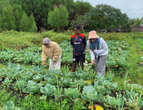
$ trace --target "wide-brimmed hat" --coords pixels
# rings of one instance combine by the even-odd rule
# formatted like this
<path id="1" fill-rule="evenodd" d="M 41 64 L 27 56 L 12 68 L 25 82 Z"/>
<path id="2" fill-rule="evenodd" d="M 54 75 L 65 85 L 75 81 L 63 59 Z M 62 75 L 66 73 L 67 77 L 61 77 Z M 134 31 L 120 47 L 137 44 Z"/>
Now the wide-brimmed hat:
<path id="1" fill-rule="evenodd" d="M 48 45 L 50 43 L 50 39 L 47 37 L 43 39 L 43 43 L 44 45 Z"/>
<path id="2" fill-rule="evenodd" d="M 91 31 L 90 30 L 88 37 L 89 41 L 91 39 L 97 39 L 99 37 L 96 32 L 95 30 Z"/>

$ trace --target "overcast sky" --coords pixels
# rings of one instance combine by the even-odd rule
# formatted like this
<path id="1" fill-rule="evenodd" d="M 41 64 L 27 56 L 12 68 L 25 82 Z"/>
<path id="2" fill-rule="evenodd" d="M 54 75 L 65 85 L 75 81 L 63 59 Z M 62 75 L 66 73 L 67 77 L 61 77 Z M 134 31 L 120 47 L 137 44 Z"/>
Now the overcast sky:
<path id="1" fill-rule="evenodd" d="M 98 4 L 107 4 L 113 6 L 113 7 L 121 9 L 121 11 L 125 13 L 131 18 L 139 18 L 143 17 L 143 0 L 82 0 L 85 1 L 89 2 L 94 6 L 96 6 Z"/>

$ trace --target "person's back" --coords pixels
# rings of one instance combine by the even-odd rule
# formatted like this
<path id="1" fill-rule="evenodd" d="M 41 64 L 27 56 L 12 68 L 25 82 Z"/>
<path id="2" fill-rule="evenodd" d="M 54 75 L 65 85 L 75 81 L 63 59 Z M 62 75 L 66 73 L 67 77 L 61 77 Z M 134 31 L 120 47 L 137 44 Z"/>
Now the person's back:
<path id="1" fill-rule="evenodd" d="M 61 61 L 62 50 L 59 45 L 55 42 L 51 41 L 48 42 L 48 38 L 46 38 L 43 40 L 42 53 L 42 64 L 43 66 L 47 64 L 46 63 L 47 55 L 50 59 L 50 63 L 49 68 L 52 69 L 60 69 Z M 45 43 L 44 41 L 45 39 Z M 47 39 L 47 43 L 46 41 Z"/>
<path id="2" fill-rule="evenodd" d="M 46 52 L 48 57 L 52 58 L 55 54 L 62 54 L 62 50 L 56 42 L 51 41 L 49 45 L 50 46 L 47 46 L 43 45 L 42 47 Z"/>

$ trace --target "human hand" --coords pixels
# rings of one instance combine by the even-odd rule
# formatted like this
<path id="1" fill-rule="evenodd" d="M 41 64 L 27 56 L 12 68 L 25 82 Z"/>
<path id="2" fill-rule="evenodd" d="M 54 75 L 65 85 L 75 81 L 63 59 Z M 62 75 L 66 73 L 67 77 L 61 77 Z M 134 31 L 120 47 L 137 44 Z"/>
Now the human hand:
<path id="1" fill-rule="evenodd" d="M 46 63 L 42 63 L 42 66 L 46 66 Z"/>
<path id="2" fill-rule="evenodd" d="M 94 53 L 97 54 L 97 50 L 94 50 Z"/>
<path id="3" fill-rule="evenodd" d="M 52 62 L 55 64 L 58 62 L 56 61 Z"/>
<path id="4" fill-rule="evenodd" d="M 95 62 L 95 60 L 91 60 L 91 64 L 92 66 Z"/>

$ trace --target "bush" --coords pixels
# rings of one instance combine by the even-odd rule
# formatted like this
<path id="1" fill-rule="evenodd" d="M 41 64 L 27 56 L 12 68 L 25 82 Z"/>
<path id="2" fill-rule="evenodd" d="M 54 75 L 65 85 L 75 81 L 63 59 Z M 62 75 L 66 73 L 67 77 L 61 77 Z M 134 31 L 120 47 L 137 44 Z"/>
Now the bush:
<path id="1" fill-rule="evenodd" d="M 52 31 L 47 31 L 49 32 L 44 32 L 40 35 L 42 35 L 42 38 L 47 37 L 54 41 L 58 42 L 59 43 L 60 43 L 65 40 L 70 40 L 70 35 L 61 33 L 56 33 Z"/>
<path id="2" fill-rule="evenodd" d="M 42 39 L 40 35 L 36 33 L 24 32 L 19 32 L 11 30 L 12 31 L 6 31 L 2 33 L 0 33 L 0 39 L 1 43 L 0 41 L 1 49 L 7 48 L 20 49 L 22 49 L 28 47 L 35 46 L 33 45 L 37 46 L 36 45 L 42 45 L 40 44 L 42 40 Z M 35 44 L 35 42 L 39 42 L 37 43 Z"/>

